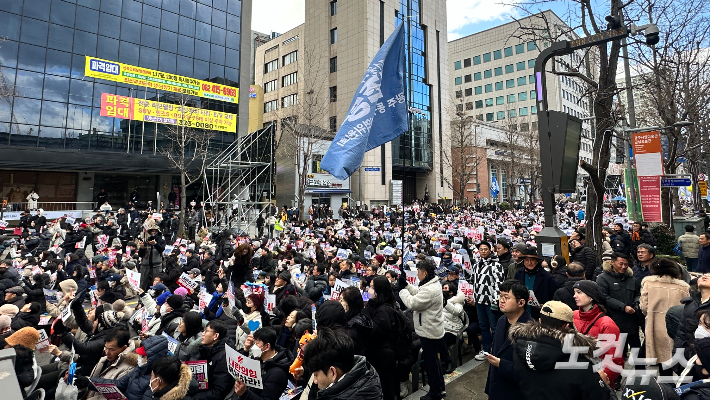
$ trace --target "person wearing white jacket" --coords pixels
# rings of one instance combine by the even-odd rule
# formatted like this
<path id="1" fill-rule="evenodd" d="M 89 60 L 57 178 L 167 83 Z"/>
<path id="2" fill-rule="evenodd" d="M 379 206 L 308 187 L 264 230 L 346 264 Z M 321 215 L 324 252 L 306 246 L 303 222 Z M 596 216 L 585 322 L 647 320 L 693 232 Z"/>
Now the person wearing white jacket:
<path id="1" fill-rule="evenodd" d="M 413 311 L 414 329 L 420 339 L 422 350 L 422 357 L 425 364 L 426 372 L 429 379 L 429 393 L 421 398 L 421 400 L 442 400 L 445 389 L 443 373 L 439 359 L 445 364 L 451 361 L 443 338 L 445 333 L 444 326 L 443 305 L 444 301 L 441 286 L 435 271 L 436 267 L 433 261 L 428 258 L 417 263 L 417 275 L 420 282 L 418 287 L 408 284 L 403 266 L 399 277 L 400 297 L 404 305 Z"/>

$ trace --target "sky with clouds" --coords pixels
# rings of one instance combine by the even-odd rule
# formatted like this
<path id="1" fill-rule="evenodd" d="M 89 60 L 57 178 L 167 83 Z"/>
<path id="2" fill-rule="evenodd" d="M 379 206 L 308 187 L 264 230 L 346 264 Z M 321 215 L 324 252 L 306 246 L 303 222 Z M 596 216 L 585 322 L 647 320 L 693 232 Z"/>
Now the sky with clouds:
<path id="1" fill-rule="evenodd" d="M 520 0 L 447 0 L 448 36 L 449 41 L 512 21 L 511 17 L 521 15 L 512 4 Z M 283 33 L 303 23 L 305 16 L 305 0 L 269 0 L 253 2 L 252 25 L 253 30 L 265 33 L 276 32 Z M 562 18 L 565 10 L 560 9 L 563 2 L 553 2 L 545 4 L 546 9 L 551 8 Z"/>

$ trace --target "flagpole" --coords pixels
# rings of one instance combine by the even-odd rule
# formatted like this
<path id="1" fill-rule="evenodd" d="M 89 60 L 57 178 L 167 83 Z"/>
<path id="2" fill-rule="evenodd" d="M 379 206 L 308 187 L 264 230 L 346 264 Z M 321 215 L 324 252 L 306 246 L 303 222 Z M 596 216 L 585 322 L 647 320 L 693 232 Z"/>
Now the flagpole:
<path id="1" fill-rule="evenodd" d="M 406 61 L 404 68 L 404 75 L 403 79 L 407 111 L 407 134 L 411 134 L 411 121 L 412 115 L 410 106 L 411 104 L 411 95 L 409 89 L 409 83 L 411 67 L 411 39 L 410 35 L 411 31 L 409 26 L 406 25 L 402 28 L 406 29 L 407 37 L 406 45 L 405 47 L 406 51 L 405 55 Z M 404 189 L 406 181 L 406 161 L 405 159 L 408 136 L 404 134 L 404 139 L 402 140 L 403 146 L 401 157 L 402 161 L 402 195 L 401 199 L 402 205 L 402 224 L 401 241 L 402 265 L 404 266 L 405 232 L 406 227 L 405 218 L 405 191 Z M 403 16 L 402 24 L 409 19 L 413 16 Z"/>

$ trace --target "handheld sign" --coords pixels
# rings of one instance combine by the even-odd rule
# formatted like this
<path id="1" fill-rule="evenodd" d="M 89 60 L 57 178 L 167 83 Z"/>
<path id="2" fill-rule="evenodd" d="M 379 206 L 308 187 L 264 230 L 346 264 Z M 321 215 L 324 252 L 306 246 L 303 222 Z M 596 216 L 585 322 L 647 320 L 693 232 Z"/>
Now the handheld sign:
<path id="1" fill-rule="evenodd" d="M 128 400 L 119 389 L 114 384 L 108 383 L 98 383 L 92 382 L 93 385 L 99 393 L 101 393 L 103 397 L 107 400 Z"/>
<path id="2" fill-rule="evenodd" d="M 126 271 L 126 276 L 128 280 L 130 285 L 133 289 L 137 290 L 141 287 L 140 286 L 141 273 L 132 270 L 127 268 L 125 271 Z"/>
<path id="3" fill-rule="evenodd" d="M 198 360 L 196 361 L 183 361 L 183 363 L 189 367 L 192 372 L 193 376 L 198 383 L 199 390 L 208 389 L 207 360 Z"/>
<path id="4" fill-rule="evenodd" d="M 405 270 L 407 281 L 409 284 L 417 286 L 419 284 L 419 280 L 417 276 L 417 271 L 415 271 Z"/>
<path id="5" fill-rule="evenodd" d="M 175 356 L 178 354 L 179 342 L 178 340 L 172 337 L 165 332 L 164 333 L 163 331 L 162 336 L 166 337 L 168 344 L 168 349 L 169 355 Z"/>
<path id="6" fill-rule="evenodd" d="M 258 361 L 242 355 L 228 345 L 225 345 L 225 350 L 228 368 L 229 373 L 236 379 L 241 379 L 247 386 L 259 389 L 263 389 L 263 384 L 262 379 L 260 362 Z"/>

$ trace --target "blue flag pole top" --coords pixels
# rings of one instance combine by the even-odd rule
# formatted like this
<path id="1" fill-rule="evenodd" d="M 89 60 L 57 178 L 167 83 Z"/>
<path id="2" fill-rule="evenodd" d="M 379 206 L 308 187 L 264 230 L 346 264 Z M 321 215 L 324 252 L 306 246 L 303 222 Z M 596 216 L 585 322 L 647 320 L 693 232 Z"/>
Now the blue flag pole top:
<path id="1" fill-rule="evenodd" d="M 408 130 L 408 113 L 404 85 L 404 66 L 405 62 L 404 39 L 404 26 L 402 22 L 390 36 L 377 53 L 371 62 L 354 96 L 347 114 L 334 139 L 319 166 L 341 180 L 346 179 L 360 167 L 365 152 L 377 147 L 394 139 Z"/>

